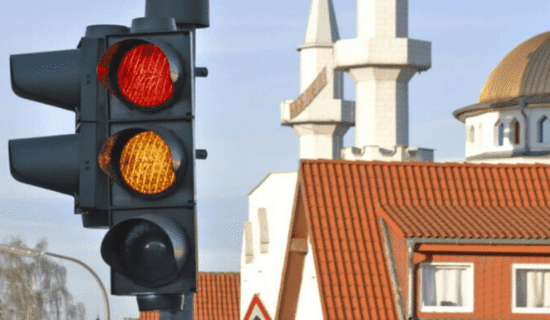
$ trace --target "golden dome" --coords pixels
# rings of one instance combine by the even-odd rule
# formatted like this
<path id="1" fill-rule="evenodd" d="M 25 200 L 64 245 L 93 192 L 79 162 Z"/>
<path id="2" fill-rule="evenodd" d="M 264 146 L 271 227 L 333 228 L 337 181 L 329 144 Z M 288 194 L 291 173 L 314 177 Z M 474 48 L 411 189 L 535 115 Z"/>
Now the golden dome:
<path id="1" fill-rule="evenodd" d="M 518 46 L 502 59 L 489 76 L 481 93 L 479 99 L 479 103 L 490 103 L 507 101 L 521 97 L 536 96 L 550 94 L 550 31 L 536 36 L 524 42 Z"/>

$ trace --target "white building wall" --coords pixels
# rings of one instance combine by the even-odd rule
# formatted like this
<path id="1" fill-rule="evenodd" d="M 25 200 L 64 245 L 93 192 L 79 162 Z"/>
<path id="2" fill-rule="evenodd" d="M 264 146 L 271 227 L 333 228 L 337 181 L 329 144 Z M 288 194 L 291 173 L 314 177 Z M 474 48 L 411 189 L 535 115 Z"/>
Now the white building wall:
<path id="1" fill-rule="evenodd" d="M 539 128 L 539 121 L 544 116 L 550 118 L 550 110 L 549 106 L 545 105 L 544 106 L 530 107 L 525 108 L 524 111 L 527 116 L 527 123 L 519 107 L 515 106 L 510 108 L 492 112 L 488 112 L 466 118 L 465 123 L 466 140 L 465 151 L 466 158 L 472 157 L 486 153 L 511 152 L 520 152 L 525 151 L 527 147 L 530 152 L 550 152 L 550 145 L 538 142 Z M 474 160 L 468 160 L 468 162 L 479 163 L 550 163 L 550 159 L 546 155 L 536 156 L 510 156 L 504 156 Z M 498 146 L 498 131 L 496 126 L 499 120 L 504 124 L 504 137 L 502 146 Z M 520 128 L 520 135 L 519 144 L 514 144 L 513 121 L 518 121 Z M 470 139 L 470 126 L 474 126 L 475 136 L 473 144 Z M 529 141 L 525 141 L 527 137 Z"/>
<path id="2" fill-rule="evenodd" d="M 485 113 L 465 119 L 465 125 L 467 137 L 465 154 L 466 158 L 488 152 L 493 152 L 507 149 L 505 148 L 512 149 L 508 146 L 508 142 L 505 136 L 504 146 L 499 147 L 495 143 L 495 125 L 501 117 L 500 112 L 488 112 L 490 113 Z M 471 125 L 474 125 L 476 135 L 474 144 L 469 143 L 468 135 L 468 131 Z M 480 136 L 479 127 L 480 122 L 482 124 L 481 141 L 478 140 Z"/>
<path id="3" fill-rule="evenodd" d="M 308 320 L 315 319 L 322 320 L 323 316 L 318 283 L 313 257 L 313 251 L 310 240 L 308 237 L 308 252 L 305 258 L 301 286 L 298 301 L 296 315 L 296 320 Z"/>
<path id="4" fill-rule="evenodd" d="M 485 159 L 466 161 L 469 163 L 479 163 L 500 164 L 533 164 L 537 163 L 544 164 L 550 164 L 550 157 L 546 156 L 547 157 L 534 157 L 517 156 L 513 157 L 509 157 L 497 158 Z"/>
<path id="5" fill-rule="evenodd" d="M 288 172 L 284 173 L 270 173 L 249 195 L 249 219 L 252 223 L 253 245 L 253 255 L 251 263 L 246 263 L 246 258 L 244 250 L 244 240 L 241 252 L 241 283 L 240 316 L 244 317 L 253 297 L 257 293 L 270 316 L 274 318 L 276 309 L 288 235 L 297 179 L 297 172 Z M 260 227 L 258 219 L 259 208 L 265 208 L 267 215 L 269 239 L 268 249 L 266 253 L 261 253 L 260 238 Z"/>
<path id="6" fill-rule="evenodd" d="M 550 145 L 545 143 L 539 143 L 538 139 L 539 131 L 539 122 L 543 116 L 545 116 L 550 119 L 550 105 L 541 105 L 539 106 L 525 109 L 531 124 L 530 128 L 531 128 L 529 135 L 530 137 L 530 146 L 531 150 L 536 151 L 546 151 L 546 150 L 550 151 Z"/>

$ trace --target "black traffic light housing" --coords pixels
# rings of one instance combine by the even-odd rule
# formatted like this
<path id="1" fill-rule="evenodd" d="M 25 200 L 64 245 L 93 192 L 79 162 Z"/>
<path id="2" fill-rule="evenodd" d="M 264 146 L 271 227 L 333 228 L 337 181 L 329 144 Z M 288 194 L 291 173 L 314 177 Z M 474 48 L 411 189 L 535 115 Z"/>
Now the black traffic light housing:
<path id="1" fill-rule="evenodd" d="M 140 310 L 178 310 L 181 306 L 181 294 L 190 294 L 197 291 L 197 264 L 195 175 L 194 116 L 194 85 L 195 81 L 194 50 L 194 29 L 177 29 L 174 18 L 142 18 L 133 20 L 132 33 L 106 36 L 106 49 L 98 61 L 97 76 L 99 80 L 108 91 L 107 122 L 107 135 L 99 156 L 99 166 L 109 178 L 109 221 L 110 229 L 102 242 L 101 253 L 105 262 L 111 266 L 111 293 L 117 295 L 137 295 Z M 165 91 L 171 93 L 158 99 L 152 96 Z M 162 151 L 147 148 L 157 148 L 160 143 Z M 155 154 L 155 159 L 150 159 L 149 154 Z M 145 142 L 150 138 L 158 142 Z M 157 26 L 150 30 L 147 25 Z"/>

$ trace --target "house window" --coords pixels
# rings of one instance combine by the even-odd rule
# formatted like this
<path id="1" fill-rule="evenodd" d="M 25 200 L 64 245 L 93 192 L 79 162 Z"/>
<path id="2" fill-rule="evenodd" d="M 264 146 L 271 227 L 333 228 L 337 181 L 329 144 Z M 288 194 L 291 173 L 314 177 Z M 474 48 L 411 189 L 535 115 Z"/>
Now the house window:
<path id="1" fill-rule="evenodd" d="M 473 263 L 422 263 L 420 266 L 421 283 L 420 287 L 421 293 L 421 312 L 443 312 L 447 313 L 456 312 L 473 312 L 473 295 L 474 291 L 473 270 Z"/>
<path id="2" fill-rule="evenodd" d="M 512 266 L 512 311 L 515 313 L 550 313 L 550 265 L 544 264 L 516 264 Z"/>
<path id="3" fill-rule="evenodd" d="M 550 119 L 549 119 L 545 116 L 543 116 L 539 122 L 538 129 L 538 142 L 540 143 L 544 143 L 549 144 L 550 142 Z"/>
<path id="4" fill-rule="evenodd" d="M 469 142 L 473 144 L 475 141 L 475 130 L 473 125 L 471 125 L 469 129 Z"/>

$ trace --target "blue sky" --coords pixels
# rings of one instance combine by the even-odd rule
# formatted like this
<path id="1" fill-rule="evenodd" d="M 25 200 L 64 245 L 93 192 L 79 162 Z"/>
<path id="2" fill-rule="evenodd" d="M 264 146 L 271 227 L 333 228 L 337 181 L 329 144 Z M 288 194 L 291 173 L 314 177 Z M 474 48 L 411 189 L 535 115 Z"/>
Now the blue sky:
<path id="1" fill-rule="evenodd" d="M 271 171 L 297 170 L 299 150 L 298 138 L 290 127 L 280 127 L 279 102 L 299 96 L 299 53 L 295 50 L 304 40 L 311 1 L 305 0 L 253 1 L 249 0 L 233 1 L 210 0 L 210 28 L 198 30 L 197 39 L 197 65 L 209 68 L 209 78 L 197 78 L 196 119 L 196 147 L 207 149 L 210 157 L 205 161 L 197 161 L 199 267 L 200 271 L 239 271 L 242 224 L 247 218 L 247 194 Z M 99 248 L 106 230 L 82 229 L 81 218 L 73 214 L 73 198 L 19 183 L 9 173 L 7 141 L 12 139 L 74 133 L 74 113 L 18 98 L 11 90 L 9 74 L 9 54 L 75 49 L 88 24 L 117 24 L 130 26 L 132 19 L 144 16 L 145 0 L 135 1 L 108 0 L 80 1 L 57 0 L 47 1 L 18 0 L 0 2 L 0 35 L 3 44 L 0 49 L 0 162 L 0 243 L 9 235 L 21 235 L 31 248 L 42 236 L 48 239 L 50 252 L 75 257 L 90 265 L 100 276 L 106 287 L 110 288 L 108 267 L 100 257 Z M 432 41 L 432 69 L 414 76 L 409 85 L 410 146 L 434 148 L 436 161 L 464 158 L 464 125 L 452 117 L 452 111 L 476 102 L 486 79 L 499 61 L 518 44 L 549 29 L 548 20 L 550 2 L 543 0 L 511 1 L 455 1 L 423 0 L 409 2 L 409 38 Z M 89 319 L 104 315 L 102 298 L 95 280 L 81 267 L 66 261 L 61 261 L 68 269 L 69 288 L 76 301 L 85 302 Z M 341 39 L 355 38 L 356 0 L 337 0 L 334 5 Z M 116 320 L 139 315 L 135 297 L 110 297 L 111 317 Z M 355 96 L 354 83 L 345 75 L 345 97 L 351 101 Z M 345 146 L 354 145 L 354 129 L 345 135 Z"/>

